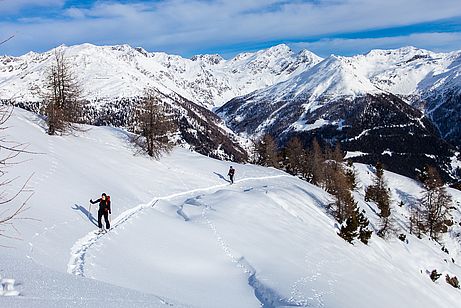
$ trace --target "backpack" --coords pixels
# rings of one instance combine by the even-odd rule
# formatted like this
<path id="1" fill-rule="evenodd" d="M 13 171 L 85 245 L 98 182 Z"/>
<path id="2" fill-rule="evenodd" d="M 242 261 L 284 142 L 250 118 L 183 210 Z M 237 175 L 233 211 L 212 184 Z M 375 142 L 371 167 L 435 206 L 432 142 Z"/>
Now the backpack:
<path id="1" fill-rule="evenodd" d="M 104 210 L 107 211 L 110 209 L 111 203 L 110 196 L 108 195 L 106 195 L 106 200 L 105 200 L 106 202 L 105 203 Z"/>

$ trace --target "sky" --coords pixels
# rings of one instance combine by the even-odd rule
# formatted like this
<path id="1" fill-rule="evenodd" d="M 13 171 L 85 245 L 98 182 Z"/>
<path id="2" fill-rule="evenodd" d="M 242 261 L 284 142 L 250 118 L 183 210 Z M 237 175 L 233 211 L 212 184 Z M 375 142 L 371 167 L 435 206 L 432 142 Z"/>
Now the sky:
<path id="1" fill-rule="evenodd" d="M 0 47 L 0 54 L 21 55 L 31 51 L 42 52 L 63 44 L 70 45 L 89 43 L 100 45 L 128 44 L 134 47 L 142 47 L 149 51 L 161 51 L 186 57 L 204 53 L 218 53 L 228 58 L 240 52 L 260 50 L 281 43 L 288 44 L 293 50 L 308 49 L 321 56 L 327 56 L 331 54 L 350 55 L 365 53 L 372 49 L 386 49 L 413 46 L 440 52 L 461 50 L 461 0 L 239 0 L 124 0 L 120 1 L 106 0 L 0 0 L 0 42 L 14 36 Z"/>

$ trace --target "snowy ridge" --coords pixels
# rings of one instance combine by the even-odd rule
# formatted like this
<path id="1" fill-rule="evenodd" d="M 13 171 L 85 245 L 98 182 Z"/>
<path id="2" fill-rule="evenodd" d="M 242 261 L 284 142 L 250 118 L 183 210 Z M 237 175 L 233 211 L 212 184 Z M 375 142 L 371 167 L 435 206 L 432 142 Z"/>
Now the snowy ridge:
<path id="1" fill-rule="evenodd" d="M 383 92 L 374 85 L 364 76 L 359 75 L 351 61 L 345 57 L 331 56 L 310 69 L 285 81 L 251 95 L 251 100 L 257 100 L 263 97 L 272 97 L 276 101 L 284 101 L 304 99 L 309 102 L 305 105 L 306 111 L 312 111 L 319 107 L 316 103 L 328 101 L 345 97 L 352 99 L 357 96 L 368 94 L 379 94 Z"/>
<path id="2" fill-rule="evenodd" d="M 373 50 L 366 54 L 349 57 L 331 56 L 304 71 L 276 84 L 240 97 L 235 98 L 219 109 L 219 114 L 235 129 L 237 123 L 253 117 L 256 110 L 263 108 L 271 110 L 260 115 L 263 119 L 259 127 L 249 129 L 257 134 L 266 133 L 274 133 L 273 126 L 280 122 L 290 121 L 291 127 L 298 131 L 303 131 L 307 124 L 323 118 L 321 114 L 314 119 L 308 118 L 314 111 L 328 104 L 353 103 L 358 98 L 369 96 L 396 96 L 425 113 L 435 124 L 443 137 L 456 143 L 461 131 L 456 125 L 461 119 L 459 108 L 459 95 L 461 91 L 461 52 L 443 53 L 436 53 L 412 47 L 406 47 L 395 50 Z"/>
<path id="3" fill-rule="evenodd" d="M 306 51 L 296 55 L 285 45 L 280 45 L 254 53 L 241 54 L 230 60 L 224 60 L 218 55 L 199 55 L 188 59 L 159 52 L 150 53 L 141 48 L 133 48 L 127 45 L 111 46 L 97 46 L 89 44 L 83 44 L 69 47 L 61 46 L 56 49 L 63 51 L 70 64 L 70 68 L 74 72 L 84 89 L 86 99 L 93 102 L 100 98 L 113 99 L 130 98 L 140 96 L 146 87 L 153 87 L 166 94 L 176 93 L 194 102 L 210 108 L 221 105 L 234 97 L 274 84 L 306 69 L 320 61 L 319 57 Z M 51 50 L 42 54 L 30 53 L 20 57 L 0 56 L 0 99 L 12 99 L 18 101 L 35 101 L 39 99 L 32 89 L 41 85 L 47 68 L 51 63 L 55 50 Z"/>
<path id="4" fill-rule="evenodd" d="M 461 129 L 455 125 L 461 120 L 459 105 L 461 97 L 461 51 L 446 53 L 437 53 L 412 47 L 408 47 L 392 50 L 373 50 L 366 54 L 349 57 L 332 55 L 324 60 L 306 49 L 295 54 L 287 45 L 282 44 L 252 53 L 242 53 L 227 61 L 218 55 L 197 55 L 189 59 L 160 52 L 148 52 L 141 48 L 134 48 L 127 45 L 107 46 L 95 46 L 88 43 L 69 47 L 61 46 L 56 49 L 64 52 L 84 90 L 84 96 L 96 110 L 107 108 L 107 104 L 123 109 L 132 101 L 140 97 L 146 87 L 153 88 L 167 96 L 178 96 L 211 110 L 218 108 L 227 102 L 246 101 L 246 106 L 239 108 L 238 113 L 218 111 L 228 123 L 238 119 L 244 119 L 262 107 L 270 109 L 262 126 L 255 130 L 256 134 L 268 132 L 273 124 L 288 116 L 294 129 L 302 132 L 310 113 L 332 102 L 350 102 L 371 95 L 396 96 L 425 114 L 434 124 L 444 139 L 455 144 L 460 144 Z M 36 89 L 43 83 L 46 70 L 51 63 L 54 50 L 40 54 L 32 52 L 20 57 L 0 56 L 0 101 L 14 101 L 18 104 L 39 101 Z M 88 123 L 106 122 L 97 117 Z M 120 123 L 105 123 L 116 126 Z"/>
<path id="5" fill-rule="evenodd" d="M 247 94 L 291 79 L 290 83 L 301 87 L 294 94 L 310 89 L 317 94 L 346 95 L 375 92 L 379 89 L 398 95 L 410 96 L 415 95 L 423 97 L 435 91 L 441 92 L 460 87 L 459 77 L 461 58 L 461 52 L 443 53 L 436 53 L 412 47 L 406 47 L 394 50 L 372 50 L 368 54 L 348 57 L 331 56 L 324 60 L 306 49 L 296 54 L 283 44 L 253 53 L 242 53 L 227 61 L 218 55 L 198 55 L 188 59 L 160 52 L 148 52 L 141 48 L 133 48 L 127 45 L 107 46 L 97 46 L 89 44 L 70 46 L 61 46 L 56 49 L 64 52 L 85 90 L 86 98 L 91 101 L 100 98 L 127 98 L 139 96 L 145 87 L 152 86 L 167 94 L 175 92 L 194 102 L 200 103 L 208 107 L 219 106 L 235 97 Z M 30 90 L 42 83 L 46 68 L 50 65 L 54 50 L 40 54 L 32 52 L 19 57 L 4 56 L 0 58 L 0 99 L 15 99 L 21 101 L 34 101 L 39 98 Z M 286 84 L 272 91 L 285 93 L 289 90 Z M 321 62 L 320 66 L 313 67 Z"/>
<path id="6" fill-rule="evenodd" d="M 407 47 L 395 50 L 372 50 L 368 54 L 349 57 L 345 57 L 332 55 L 298 75 L 293 76 L 287 80 L 266 89 L 262 89 L 251 95 L 252 99 L 260 99 L 266 96 L 275 96 L 275 100 L 292 99 L 302 95 L 311 102 L 335 99 L 343 97 L 353 97 L 358 95 L 388 93 L 405 96 L 417 96 L 424 97 L 435 91 L 444 91 L 448 88 L 461 88 L 458 78 L 460 74 L 461 52 L 444 53 L 436 53 L 411 47 Z"/>

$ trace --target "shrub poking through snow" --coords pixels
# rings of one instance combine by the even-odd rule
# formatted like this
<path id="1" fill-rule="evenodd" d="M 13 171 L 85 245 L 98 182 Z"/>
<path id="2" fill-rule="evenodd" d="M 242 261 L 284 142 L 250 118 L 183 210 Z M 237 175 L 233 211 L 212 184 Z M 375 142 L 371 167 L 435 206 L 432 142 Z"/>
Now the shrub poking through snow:
<path id="1" fill-rule="evenodd" d="M 430 273 L 430 277 L 433 282 L 437 281 L 440 277 L 442 274 L 437 272 L 437 270 L 435 269 Z"/>
<path id="2" fill-rule="evenodd" d="M 455 288 L 456 288 L 460 289 L 460 286 L 458 278 L 456 276 L 450 277 L 447 273 L 446 278 L 446 282 Z"/>

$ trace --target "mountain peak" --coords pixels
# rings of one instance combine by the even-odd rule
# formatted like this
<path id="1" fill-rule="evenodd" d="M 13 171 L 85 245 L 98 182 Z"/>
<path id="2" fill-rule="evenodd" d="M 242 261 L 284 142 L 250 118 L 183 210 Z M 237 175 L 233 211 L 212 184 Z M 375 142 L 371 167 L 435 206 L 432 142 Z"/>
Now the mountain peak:
<path id="1" fill-rule="evenodd" d="M 207 64 L 214 65 L 218 64 L 226 60 L 220 55 L 218 54 L 198 54 L 200 55 L 195 55 L 192 57 L 191 58 L 192 61 L 201 61 Z"/>
<path id="2" fill-rule="evenodd" d="M 391 56 L 404 57 L 410 55 L 410 56 L 417 55 L 430 55 L 434 54 L 433 52 L 423 49 L 412 46 L 406 46 L 401 48 L 395 49 L 374 49 L 365 54 L 365 56 Z"/>
<path id="3" fill-rule="evenodd" d="M 311 51 L 307 49 L 303 49 L 299 51 L 298 54 L 299 57 L 303 57 L 316 58 L 320 59 L 322 58 L 318 56 L 318 55 Z"/>
<path id="4" fill-rule="evenodd" d="M 282 55 L 290 55 L 293 53 L 291 49 L 288 45 L 284 44 L 280 44 L 271 47 L 267 49 L 261 50 L 258 52 L 256 53 L 259 54 L 269 56 L 273 56 L 278 57 Z"/>
<path id="5" fill-rule="evenodd" d="M 283 43 L 281 44 L 279 44 L 271 47 L 265 50 L 270 51 L 282 51 L 287 52 L 291 51 L 291 48 L 287 45 Z"/>

